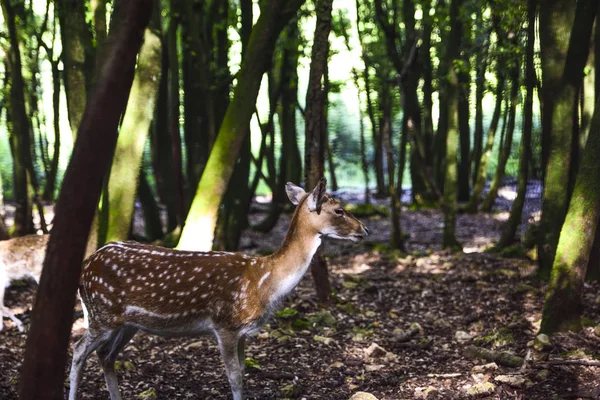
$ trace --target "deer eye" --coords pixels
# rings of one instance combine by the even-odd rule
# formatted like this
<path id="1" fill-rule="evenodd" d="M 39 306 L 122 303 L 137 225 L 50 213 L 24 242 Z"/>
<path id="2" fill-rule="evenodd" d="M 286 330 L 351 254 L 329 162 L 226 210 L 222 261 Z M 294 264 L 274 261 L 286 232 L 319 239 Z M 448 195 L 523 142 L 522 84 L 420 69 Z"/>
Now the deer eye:
<path id="1" fill-rule="evenodd" d="M 339 209 L 335 209 L 334 211 L 337 216 L 343 216 L 344 214 L 344 210 L 341 208 L 337 208 Z"/>

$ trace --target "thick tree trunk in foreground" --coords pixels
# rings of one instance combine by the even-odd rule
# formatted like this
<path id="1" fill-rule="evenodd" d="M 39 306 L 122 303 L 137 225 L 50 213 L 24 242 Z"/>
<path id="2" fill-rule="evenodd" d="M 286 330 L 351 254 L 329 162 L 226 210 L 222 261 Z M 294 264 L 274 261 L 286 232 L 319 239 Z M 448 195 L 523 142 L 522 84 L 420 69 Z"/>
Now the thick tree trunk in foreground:
<path id="1" fill-rule="evenodd" d="M 160 24 L 159 15 L 155 15 L 153 26 L 146 30 L 143 44 L 140 50 L 136 72 L 122 124 L 120 130 L 123 134 L 119 135 L 110 172 L 108 184 L 108 221 L 106 237 L 106 242 L 127 240 L 132 222 L 135 201 L 144 147 L 146 143 L 154 112 L 161 72 L 161 56 Z M 161 12 L 155 7 L 154 13 Z"/>
<path id="2" fill-rule="evenodd" d="M 311 60 L 311 64 L 308 88 L 306 98 L 305 123 L 305 185 L 307 191 L 312 190 L 324 175 L 325 151 L 326 147 L 324 126 L 326 126 L 326 113 L 325 106 L 327 93 L 322 86 L 322 80 L 326 71 L 329 52 L 329 41 L 328 37 L 331 30 L 331 24 L 332 0 L 316 0 L 316 7 L 317 21 L 315 29 Z M 327 264 L 320 251 L 316 252 L 311 265 L 311 273 L 314 280 L 318 298 L 323 303 L 329 302 L 331 293 L 331 286 L 329 280 Z"/>
<path id="3" fill-rule="evenodd" d="M 546 3 L 540 8 L 540 36 L 543 79 L 542 86 L 544 98 L 544 107 L 542 128 L 550 143 L 542 143 L 542 149 L 546 157 L 546 170 L 545 174 L 540 232 L 538 244 L 539 264 L 539 274 L 541 278 L 548 279 L 552 267 L 556 249 L 569 202 L 570 172 L 574 127 L 573 114 L 583 75 L 583 70 L 586 63 L 593 23 L 598 3 L 592 0 L 578 1 L 574 20 L 571 16 L 574 3 L 565 0 Z"/>
<path id="4" fill-rule="evenodd" d="M 457 197 L 457 152 L 459 143 L 458 110 L 460 91 L 458 76 L 454 66 L 454 61 L 459 57 L 460 40 L 462 25 L 459 20 L 459 12 L 461 0 L 452 0 L 450 11 L 451 31 L 449 37 L 449 42 L 447 48 L 446 60 L 448 73 L 447 78 L 447 95 L 446 104 L 448 115 L 448 121 L 446 141 L 446 172 L 444 186 L 444 211 L 443 248 L 460 248 L 461 246 L 455 235 L 456 219 Z"/>
<path id="5" fill-rule="evenodd" d="M 597 160 L 597 156 L 600 152 L 600 102 L 597 102 L 589 137 L 583 156 L 564 224 L 562 228 L 552 269 L 548 291 L 545 302 L 541 327 L 541 331 L 545 333 L 552 333 L 560 331 L 573 331 L 578 333 L 581 329 L 582 295 L 587 266 L 600 218 L 600 164 Z"/>
<path id="6" fill-rule="evenodd" d="M 528 0 L 528 18 L 525 79 L 526 89 L 526 95 L 524 104 L 523 131 L 521 140 L 520 151 L 519 169 L 517 189 L 517 196 L 512 206 L 509 218 L 504 227 L 499 241 L 495 247 L 503 248 L 512 244 L 519 225 L 521 222 L 523 209 L 526 196 L 529 165 L 529 156 L 531 152 L 531 141 L 533 126 L 533 99 L 535 83 L 534 58 L 535 30 L 535 23 L 537 7 L 537 0 Z"/>
<path id="7" fill-rule="evenodd" d="M 261 78 L 270 62 L 277 37 L 291 17 L 295 15 L 303 0 L 286 1 L 282 0 L 272 0 L 262 7 L 263 11 L 253 29 L 243 62 L 237 76 L 237 83 L 232 100 L 227 110 L 206 166 L 199 183 L 178 245 L 179 249 L 209 250 L 212 246 L 218 211 L 220 205 L 232 174 L 234 166 L 245 138 L 248 133 L 248 125 L 255 108 L 255 102 L 260 86 Z"/>
<path id="8" fill-rule="evenodd" d="M 109 39 L 113 41 L 100 75 L 99 83 L 82 119 L 79 138 L 76 143 L 57 204 L 55 222 L 49 242 L 42 275 L 32 314 L 31 324 L 19 384 L 19 399 L 24 400 L 54 400 L 63 398 L 65 366 L 79 276 L 88 236 L 106 171 L 116 144 L 118 122 L 125 108 L 133 79 L 137 52 L 141 45 L 144 29 L 149 21 L 153 1 L 145 0 L 129 0 L 123 4 L 124 22 L 117 31 L 110 34 Z"/>

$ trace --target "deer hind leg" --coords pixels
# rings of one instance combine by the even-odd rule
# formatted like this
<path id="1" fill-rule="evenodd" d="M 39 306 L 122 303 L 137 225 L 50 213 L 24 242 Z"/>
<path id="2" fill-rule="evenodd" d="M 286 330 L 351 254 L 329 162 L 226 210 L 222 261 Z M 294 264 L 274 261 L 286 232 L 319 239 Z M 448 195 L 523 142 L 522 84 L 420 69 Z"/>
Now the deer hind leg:
<path id="1" fill-rule="evenodd" d="M 221 355 L 223 359 L 228 380 L 230 384 L 234 400 L 243 400 L 243 386 L 242 367 L 240 362 L 239 345 L 240 338 L 238 336 L 236 332 L 223 331 L 215 333 L 217 338 Z"/>
<path id="2" fill-rule="evenodd" d="M 242 377 L 244 372 L 245 366 L 245 338 L 246 340 L 245 334 L 238 339 L 238 344 L 237 346 L 238 356 L 239 361 Z"/>
<path id="3" fill-rule="evenodd" d="M 12 320 L 20 332 L 24 332 L 23 323 L 19 319 L 15 317 L 13 313 L 7 308 L 4 305 L 4 298 L 5 290 L 7 286 L 8 282 L 4 265 L 0 263 L 0 332 L 3 328 L 3 324 L 2 317 L 6 316 Z"/>
<path id="4" fill-rule="evenodd" d="M 70 383 L 69 400 L 76 400 L 77 390 L 80 383 L 83 370 L 86 361 L 90 354 L 94 351 L 105 341 L 110 333 L 110 331 L 105 331 L 98 333 L 94 333 L 89 330 L 85 332 L 81 339 L 74 344 L 73 357 L 70 374 Z"/>
<path id="5" fill-rule="evenodd" d="M 115 370 L 115 363 L 117 356 L 135 335 L 139 329 L 131 327 L 123 327 L 111 334 L 111 338 L 98 349 L 97 353 L 104 373 L 106 384 L 111 400 L 121 400 L 121 397 L 118 385 L 118 379 Z"/>

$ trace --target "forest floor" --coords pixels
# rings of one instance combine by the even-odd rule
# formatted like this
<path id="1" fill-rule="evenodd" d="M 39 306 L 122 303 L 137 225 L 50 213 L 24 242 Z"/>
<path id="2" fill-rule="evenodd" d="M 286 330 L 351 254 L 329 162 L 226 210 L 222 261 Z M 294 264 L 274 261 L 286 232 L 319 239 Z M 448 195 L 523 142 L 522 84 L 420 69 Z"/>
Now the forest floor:
<path id="1" fill-rule="evenodd" d="M 498 237 L 506 213 L 459 215 L 457 234 L 467 252 L 455 253 L 440 250 L 442 214 L 435 210 L 415 211 L 404 210 L 402 218 L 403 227 L 408 234 L 409 255 L 402 255 L 385 247 L 391 225 L 386 217 L 363 218 L 373 235 L 360 245 L 329 242 L 325 247 L 336 297 L 333 305 L 325 309 L 316 304 L 310 273 L 302 282 L 258 336 L 248 341 L 245 392 L 248 399 L 347 399 L 356 392 L 367 391 L 381 399 L 454 399 L 473 398 L 496 399 L 555 399 L 600 398 L 600 366 L 584 366 L 600 356 L 600 338 L 594 334 L 594 326 L 600 323 L 599 286 L 585 285 L 585 329 L 577 334 L 555 335 L 545 350 L 537 351 L 531 345 L 539 327 L 544 295 L 543 285 L 534 278 L 535 263 L 526 258 L 506 258 L 482 251 Z M 212 338 L 167 338 L 138 334 L 120 357 L 119 368 L 120 387 L 124 398 L 191 399 L 229 399 L 230 392 L 215 342 Z M 15 399 L 19 368 L 27 335 L 17 331 L 11 321 L 5 319 L 5 328 L 0 337 L 0 399 Z M 270 252 L 280 244 L 289 223 L 289 215 L 283 215 L 273 231 L 267 235 L 246 231 L 241 245 L 248 252 Z M 95 357 L 91 357 L 85 371 L 79 399 L 101 399 L 108 397 L 100 368 Z M 32 285 L 8 288 L 6 305 L 27 324 L 34 293 Z M 526 366 L 513 368 L 472 357 L 464 352 L 470 345 L 527 358 Z M 73 341 L 83 334 L 80 310 L 73 328 Z M 577 360 L 575 365 L 561 365 L 558 361 Z"/>

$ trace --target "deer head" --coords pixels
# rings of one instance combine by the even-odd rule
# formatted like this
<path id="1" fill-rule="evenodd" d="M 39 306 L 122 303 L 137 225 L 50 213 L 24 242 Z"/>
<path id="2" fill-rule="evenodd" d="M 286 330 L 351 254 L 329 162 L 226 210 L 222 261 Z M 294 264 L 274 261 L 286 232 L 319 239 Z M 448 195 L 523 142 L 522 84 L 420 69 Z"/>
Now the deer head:
<path id="1" fill-rule="evenodd" d="M 287 183 L 286 187 L 286 191 L 291 202 L 300 208 L 296 211 L 303 214 L 303 220 L 305 224 L 313 228 L 316 234 L 322 237 L 328 237 L 336 239 L 349 240 L 355 243 L 359 242 L 368 234 L 368 230 L 364 224 L 358 220 L 350 213 L 343 208 L 340 202 L 326 193 L 326 179 L 322 178 L 316 186 L 309 194 L 304 189 L 291 183 Z"/>

